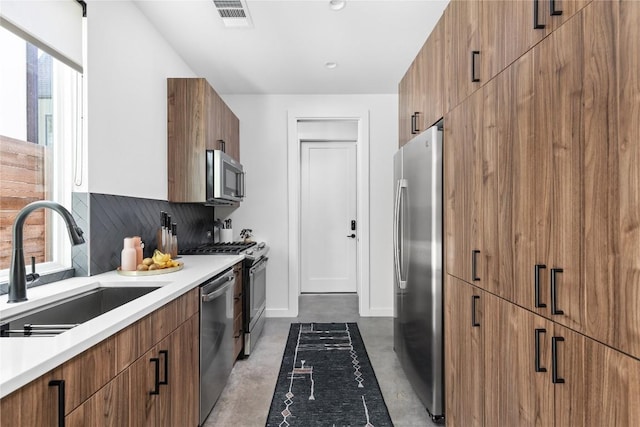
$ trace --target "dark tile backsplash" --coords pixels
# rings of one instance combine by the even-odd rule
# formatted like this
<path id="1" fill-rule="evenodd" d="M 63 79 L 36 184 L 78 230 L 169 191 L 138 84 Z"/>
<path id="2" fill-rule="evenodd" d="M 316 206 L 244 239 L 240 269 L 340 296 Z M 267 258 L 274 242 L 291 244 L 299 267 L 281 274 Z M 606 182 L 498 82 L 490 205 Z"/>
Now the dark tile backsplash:
<path id="1" fill-rule="evenodd" d="M 139 235 L 144 243 L 144 256 L 151 256 L 156 247 L 156 233 L 160 224 L 160 211 L 166 211 L 172 216 L 172 222 L 176 222 L 179 248 L 190 248 L 209 241 L 208 232 L 213 230 L 214 208 L 198 204 L 171 203 L 159 200 L 92 193 L 73 193 L 73 214 L 78 224 L 85 232 L 85 236 L 88 243 L 74 248 L 73 263 L 77 276 L 91 276 L 115 269 L 120 265 L 120 256 L 123 245 L 123 239 L 130 236 Z"/>

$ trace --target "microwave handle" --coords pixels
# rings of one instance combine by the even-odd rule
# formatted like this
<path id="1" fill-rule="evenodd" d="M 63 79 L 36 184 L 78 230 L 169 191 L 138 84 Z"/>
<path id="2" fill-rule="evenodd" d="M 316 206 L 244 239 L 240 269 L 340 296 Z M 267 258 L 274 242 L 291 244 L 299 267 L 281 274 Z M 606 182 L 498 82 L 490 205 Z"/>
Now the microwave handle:
<path id="1" fill-rule="evenodd" d="M 237 184 L 238 190 L 238 197 L 242 199 L 245 195 L 245 174 L 246 173 L 242 172 L 237 175 L 238 183 Z"/>

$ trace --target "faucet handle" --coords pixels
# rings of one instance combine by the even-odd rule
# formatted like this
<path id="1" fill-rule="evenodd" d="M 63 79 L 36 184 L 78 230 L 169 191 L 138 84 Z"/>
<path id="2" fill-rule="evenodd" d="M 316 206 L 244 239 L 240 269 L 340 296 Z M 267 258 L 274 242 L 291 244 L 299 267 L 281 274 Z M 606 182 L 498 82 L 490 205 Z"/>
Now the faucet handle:
<path id="1" fill-rule="evenodd" d="M 27 274 L 26 277 L 26 281 L 30 283 L 32 283 L 36 282 L 39 278 L 40 277 L 38 273 L 36 273 L 35 266 L 36 265 L 35 258 L 33 255 L 31 258 L 31 273 Z"/>

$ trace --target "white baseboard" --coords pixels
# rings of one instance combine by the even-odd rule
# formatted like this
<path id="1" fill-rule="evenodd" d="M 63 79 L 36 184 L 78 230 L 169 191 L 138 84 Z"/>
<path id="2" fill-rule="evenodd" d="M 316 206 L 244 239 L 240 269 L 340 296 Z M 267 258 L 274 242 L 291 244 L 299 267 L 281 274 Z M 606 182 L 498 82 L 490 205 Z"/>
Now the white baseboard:
<path id="1" fill-rule="evenodd" d="M 361 313 L 359 314 L 363 317 L 393 317 L 393 308 L 369 308 L 369 310 L 365 313 Z"/>
<path id="2" fill-rule="evenodd" d="M 265 313 L 267 318 L 271 318 L 284 317 L 282 318 L 291 317 L 297 317 L 298 313 L 293 310 L 285 308 L 276 308 L 272 309 L 266 308 Z"/>

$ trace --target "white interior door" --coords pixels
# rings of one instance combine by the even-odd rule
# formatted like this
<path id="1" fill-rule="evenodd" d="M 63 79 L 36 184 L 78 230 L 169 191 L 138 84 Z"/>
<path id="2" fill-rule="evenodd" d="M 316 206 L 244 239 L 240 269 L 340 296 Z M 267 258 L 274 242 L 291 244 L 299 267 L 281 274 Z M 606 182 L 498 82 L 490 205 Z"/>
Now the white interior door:
<path id="1" fill-rule="evenodd" d="M 357 255 L 357 229 L 352 231 L 352 221 L 356 220 L 357 195 L 356 174 L 356 142 L 330 142 L 301 142 L 301 293 L 357 292 Z"/>

